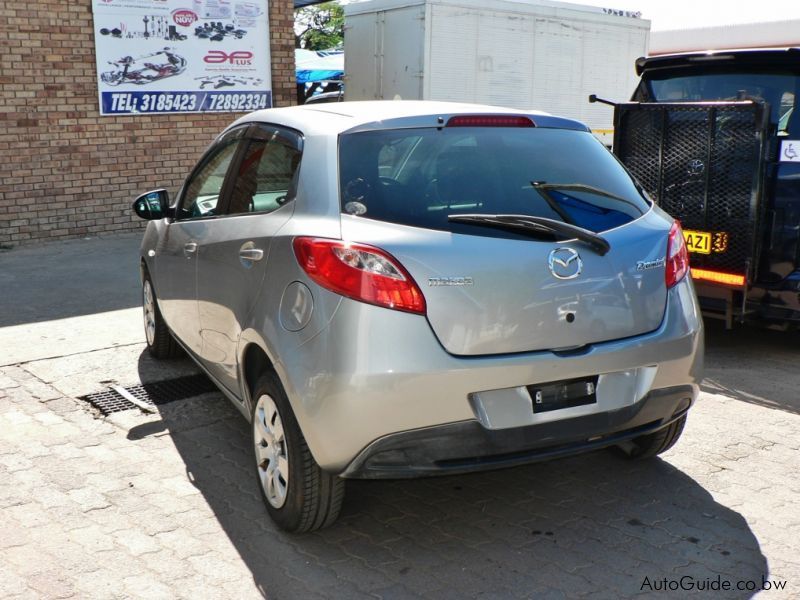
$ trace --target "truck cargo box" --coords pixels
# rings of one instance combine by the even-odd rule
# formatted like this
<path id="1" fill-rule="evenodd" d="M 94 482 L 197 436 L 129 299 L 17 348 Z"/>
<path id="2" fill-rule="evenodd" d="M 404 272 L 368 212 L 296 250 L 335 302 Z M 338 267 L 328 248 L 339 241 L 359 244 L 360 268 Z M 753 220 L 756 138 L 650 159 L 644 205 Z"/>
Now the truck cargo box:
<path id="1" fill-rule="evenodd" d="M 345 5 L 345 100 L 398 99 L 459 101 L 540 110 L 583 121 L 597 133 L 606 134 L 605 142 L 611 145 L 612 115 L 607 108 L 586 103 L 589 94 L 618 99 L 636 85 L 637 79 L 633 66 L 634 60 L 647 52 L 650 22 L 630 13 L 544 0 L 525 2 L 458 0 L 373 0 Z"/>

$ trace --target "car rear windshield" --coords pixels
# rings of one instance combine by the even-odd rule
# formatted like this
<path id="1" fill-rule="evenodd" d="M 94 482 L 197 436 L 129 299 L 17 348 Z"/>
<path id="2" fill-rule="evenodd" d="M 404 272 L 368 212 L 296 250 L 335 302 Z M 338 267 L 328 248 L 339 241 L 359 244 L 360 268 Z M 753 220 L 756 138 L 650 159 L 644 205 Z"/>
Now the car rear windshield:
<path id="1" fill-rule="evenodd" d="M 715 71 L 705 69 L 689 72 L 685 69 L 660 71 L 645 74 L 641 84 L 635 95 L 635 100 L 655 102 L 714 101 L 754 100 L 767 103 L 770 107 L 771 123 L 778 125 L 778 135 L 787 133 L 794 108 L 798 77 L 794 74 L 777 72 L 753 71 L 741 71 L 726 69 Z"/>
<path id="2" fill-rule="evenodd" d="M 588 132 L 561 129 L 500 127 L 446 127 L 371 131 L 343 135 L 340 140 L 340 196 L 342 213 L 399 224 L 460 233 L 517 238 L 517 234 L 448 221 L 450 214 L 502 214 L 527 215 L 569 222 L 594 232 L 601 232 L 634 220 L 646 212 L 650 206 L 628 173 L 608 150 Z M 595 188 L 605 193 L 574 189 L 575 185 Z M 561 184 L 572 189 L 560 189 Z"/>

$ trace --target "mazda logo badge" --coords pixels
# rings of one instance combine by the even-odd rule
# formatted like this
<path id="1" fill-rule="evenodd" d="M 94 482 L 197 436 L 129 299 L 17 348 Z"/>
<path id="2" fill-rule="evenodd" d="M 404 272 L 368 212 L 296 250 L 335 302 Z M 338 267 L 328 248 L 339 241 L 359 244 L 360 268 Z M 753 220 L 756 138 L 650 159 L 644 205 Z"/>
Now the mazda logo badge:
<path id="1" fill-rule="evenodd" d="M 697 159 L 692 159 L 688 164 L 687 173 L 692 176 L 697 176 L 702 175 L 705 169 L 705 164 L 701 160 Z"/>
<path id="2" fill-rule="evenodd" d="M 579 276 L 582 271 L 583 264 L 578 252 L 571 248 L 565 247 L 552 250 L 548 258 L 548 264 L 551 274 L 558 279 L 567 280 L 573 279 Z"/>

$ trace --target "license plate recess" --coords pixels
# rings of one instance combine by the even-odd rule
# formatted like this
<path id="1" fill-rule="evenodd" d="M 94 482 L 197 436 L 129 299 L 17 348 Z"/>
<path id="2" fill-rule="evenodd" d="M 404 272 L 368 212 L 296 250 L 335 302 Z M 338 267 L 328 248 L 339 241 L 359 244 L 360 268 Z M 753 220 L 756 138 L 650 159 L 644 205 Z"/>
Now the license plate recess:
<path id="1" fill-rule="evenodd" d="M 592 377 L 566 380 L 530 385 L 526 387 L 532 399 L 533 413 L 540 413 L 597 403 L 596 391 L 598 376 Z"/>

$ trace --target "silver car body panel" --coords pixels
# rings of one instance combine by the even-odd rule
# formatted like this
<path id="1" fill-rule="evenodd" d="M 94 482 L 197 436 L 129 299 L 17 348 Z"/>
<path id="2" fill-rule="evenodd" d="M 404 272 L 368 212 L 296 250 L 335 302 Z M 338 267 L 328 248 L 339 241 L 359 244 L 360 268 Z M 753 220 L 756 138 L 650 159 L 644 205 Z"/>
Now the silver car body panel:
<path id="1" fill-rule="evenodd" d="M 398 258 L 423 289 L 428 305 L 428 320 L 443 346 L 451 353 L 458 355 L 484 355 L 570 348 L 642 334 L 657 329 L 664 315 L 666 296 L 664 269 L 637 270 L 637 261 L 652 261 L 665 256 L 670 219 L 659 210 L 652 210 L 642 217 L 602 235 L 612 245 L 609 253 L 602 257 L 581 243 L 507 239 L 469 235 L 460 235 L 342 215 L 342 234 L 344 239 L 377 245 Z M 574 279 L 560 280 L 548 269 L 548 255 L 560 247 L 575 250 L 583 264 L 582 273 Z M 443 277 L 469 277 L 472 283 L 464 286 L 430 286 L 429 280 Z M 665 232 L 657 245 L 652 240 L 659 230 Z"/>
<path id="2" fill-rule="evenodd" d="M 530 405 L 530 396 L 483 404 L 484 415 L 471 400 L 473 394 L 601 374 L 632 379 L 627 395 L 618 402 L 634 403 L 646 391 L 688 384 L 696 386 L 702 376 L 702 326 L 691 281 L 687 279 L 670 290 L 664 320 L 657 330 L 637 337 L 594 345 L 586 352 L 563 356 L 548 351 L 477 357 L 458 357 L 450 354 L 441 346 L 424 317 L 385 309 L 343 298 L 324 335 L 319 335 L 281 355 L 275 366 L 281 377 L 315 459 L 325 468 L 339 473 L 367 443 L 391 433 L 470 419 L 509 427 L 516 420 L 518 427 L 535 423 L 532 413 L 520 421 L 520 401 Z M 601 411 L 614 408 L 602 401 L 591 408 Z M 575 415 L 558 410 L 555 418 L 568 418 Z"/>
<path id="3" fill-rule="evenodd" d="M 263 280 L 270 262 L 271 240 L 291 217 L 294 205 L 290 203 L 273 212 L 264 215 L 252 214 L 238 215 L 207 221 L 205 229 L 197 237 L 198 245 L 196 275 L 200 347 L 199 356 L 206 369 L 231 391 L 238 391 L 237 349 L 242 330 L 261 295 L 263 286 L 271 284 Z M 241 254 L 244 250 L 261 250 L 262 258 L 255 260 L 244 259 Z"/>
<path id="4" fill-rule="evenodd" d="M 671 219 L 658 210 L 606 234 L 613 247 L 627 251 L 601 258 L 581 244 L 515 240 L 450 234 L 341 215 L 338 194 L 337 137 L 345 131 L 398 126 L 441 126 L 439 116 L 464 113 L 520 113 L 514 110 L 443 103 L 398 102 L 346 103 L 267 110 L 246 116 L 235 123 L 264 122 L 294 129 L 303 134 L 303 149 L 296 198 L 275 212 L 172 222 L 168 219 L 148 223 L 140 254 L 150 273 L 167 323 L 193 357 L 249 419 L 250 401 L 244 371 L 245 355 L 254 344 L 265 353 L 280 378 L 314 458 L 325 470 L 340 473 L 372 442 L 393 433 L 464 421 L 476 421 L 488 429 L 502 429 L 634 405 L 654 390 L 690 384 L 696 392 L 702 369 L 702 326 L 690 277 L 667 291 L 662 267 L 636 272 L 637 262 L 663 259 Z M 345 298 L 318 286 L 299 266 L 291 243 L 297 235 L 372 243 L 396 256 L 418 282 L 428 302 L 428 316 L 395 311 Z M 526 385 L 598 375 L 598 404 L 533 415 Z M 567 245 L 581 252 L 586 277 L 557 282 L 547 271 L 547 256 L 553 248 Z M 473 286 L 428 286 L 427 278 L 473 276 Z M 265 251 L 261 261 L 241 261 L 238 251 L 248 244 Z M 198 252 L 186 259 L 181 248 L 188 243 L 197 243 Z M 570 311 L 577 316 L 569 325 L 562 317 Z M 491 288 L 507 288 L 505 295 Z"/>
<path id="5" fill-rule="evenodd" d="M 195 294 L 195 273 L 197 256 L 196 251 L 190 251 L 190 244 L 196 244 L 196 240 L 206 225 L 200 221 L 185 221 L 187 222 L 163 223 L 155 248 L 158 265 L 162 272 L 170 273 L 170 277 L 160 277 L 157 283 L 159 306 L 165 319 L 169 323 L 172 330 L 185 346 L 193 352 L 198 352 L 200 348 L 199 333 L 197 327 L 198 315 Z"/>

